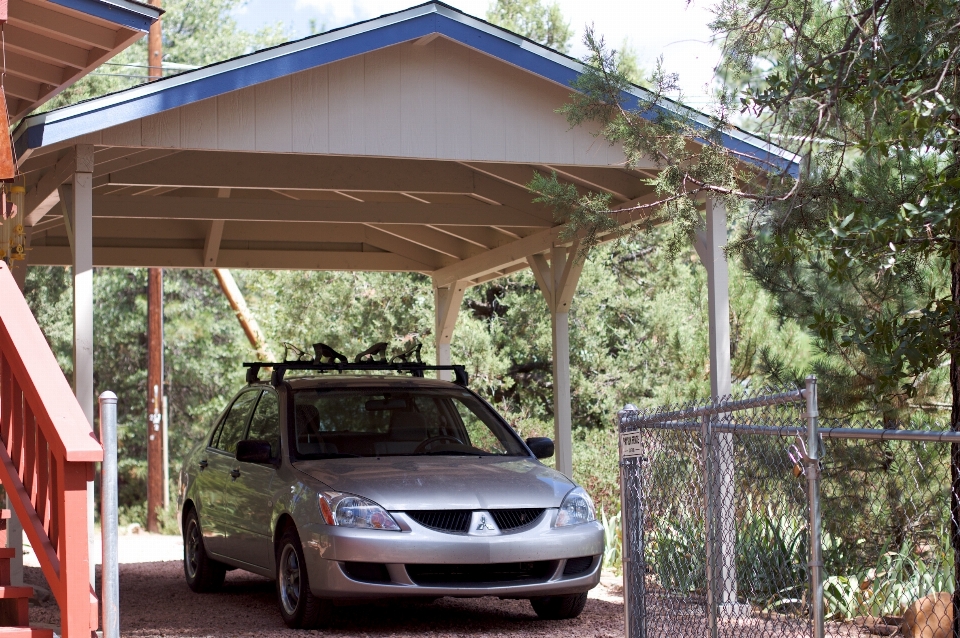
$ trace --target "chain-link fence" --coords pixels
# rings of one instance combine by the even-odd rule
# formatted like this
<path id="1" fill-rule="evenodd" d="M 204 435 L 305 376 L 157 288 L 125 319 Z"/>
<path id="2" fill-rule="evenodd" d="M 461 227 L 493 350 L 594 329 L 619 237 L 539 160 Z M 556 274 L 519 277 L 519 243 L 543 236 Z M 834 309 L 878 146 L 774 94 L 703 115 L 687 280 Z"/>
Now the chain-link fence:
<path id="1" fill-rule="evenodd" d="M 897 430 L 870 423 L 823 421 L 817 419 L 815 380 L 810 379 L 805 390 L 641 411 L 629 406 L 620 413 L 623 551 L 627 638 L 745 636 L 795 637 L 897 635 L 921 638 L 946 638 L 953 635 L 954 554 L 950 537 L 951 485 L 949 444 L 960 441 L 955 432 Z"/>

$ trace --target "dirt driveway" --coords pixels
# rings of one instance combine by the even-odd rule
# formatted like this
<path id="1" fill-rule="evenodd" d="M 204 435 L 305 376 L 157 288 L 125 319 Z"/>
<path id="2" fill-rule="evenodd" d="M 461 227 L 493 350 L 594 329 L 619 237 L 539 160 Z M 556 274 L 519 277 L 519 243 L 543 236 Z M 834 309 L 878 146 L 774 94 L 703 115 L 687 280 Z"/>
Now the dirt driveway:
<path id="1" fill-rule="evenodd" d="M 481 634 L 500 637 L 525 638 L 562 635 L 566 638 L 619 638 L 623 635 L 622 606 L 617 578 L 605 577 L 604 584 L 594 590 L 582 615 L 574 621 L 538 621 L 527 601 L 504 601 L 492 598 L 472 599 L 443 598 L 433 603 L 384 602 L 340 608 L 341 617 L 333 629 L 320 632 L 290 630 L 283 624 L 276 607 L 273 582 L 238 570 L 229 573 L 222 593 L 195 595 L 185 585 L 180 561 L 125 564 L 120 565 L 121 605 L 121 632 L 124 638 L 141 637 L 288 637 L 298 635 L 318 635 L 343 637 L 398 636 L 460 637 Z M 33 600 L 30 612 L 32 625 L 59 626 L 59 612 L 55 602 Z M 25 581 L 45 587 L 39 568 L 25 567 Z"/>

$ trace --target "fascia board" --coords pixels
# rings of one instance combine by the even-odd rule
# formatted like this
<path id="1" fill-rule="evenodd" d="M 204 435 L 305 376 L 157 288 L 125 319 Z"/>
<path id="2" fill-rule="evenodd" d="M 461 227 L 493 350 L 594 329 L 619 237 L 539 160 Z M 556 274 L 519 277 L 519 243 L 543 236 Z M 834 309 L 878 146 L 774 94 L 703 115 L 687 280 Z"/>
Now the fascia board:
<path id="1" fill-rule="evenodd" d="M 148 31 L 150 27 L 160 16 L 163 12 L 161 9 L 137 2 L 130 2 L 126 0 L 47 0 L 51 3 L 119 25 L 143 32 Z"/>

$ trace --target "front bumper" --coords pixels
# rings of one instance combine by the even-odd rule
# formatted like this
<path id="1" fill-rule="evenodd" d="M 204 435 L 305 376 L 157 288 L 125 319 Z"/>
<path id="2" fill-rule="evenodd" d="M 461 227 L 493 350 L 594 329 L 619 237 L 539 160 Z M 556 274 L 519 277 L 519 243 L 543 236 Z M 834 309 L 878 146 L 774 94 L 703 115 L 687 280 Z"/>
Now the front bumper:
<path id="1" fill-rule="evenodd" d="M 329 526 L 321 524 L 309 525 L 300 530 L 311 591 L 320 598 L 357 599 L 383 597 L 498 596 L 504 598 L 523 598 L 584 592 L 598 585 L 604 543 L 602 526 L 596 522 L 563 528 L 553 528 L 556 510 L 550 512 L 532 529 L 493 536 L 471 536 L 439 532 L 421 526 L 403 514 L 393 514 L 403 531 L 393 532 Z M 428 565 L 442 572 L 445 566 L 460 566 L 472 571 L 481 571 L 487 566 L 522 565 L 529 570 L 529 577 L 485 578 L 474 576 L 472 582 L 459 582 L 459 577 L 424 578 L 417 576 Z M 357 577 L 356 564 L 375 565 L 380 577 Z M 587 568 L 570 570 L 567 559 L 594 557 Z"/>

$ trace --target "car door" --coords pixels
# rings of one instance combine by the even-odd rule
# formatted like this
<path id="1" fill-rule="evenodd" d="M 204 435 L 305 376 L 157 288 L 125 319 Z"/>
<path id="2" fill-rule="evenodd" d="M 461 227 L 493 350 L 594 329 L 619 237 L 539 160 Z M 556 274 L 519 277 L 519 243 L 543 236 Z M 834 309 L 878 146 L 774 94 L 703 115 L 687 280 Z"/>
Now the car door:
<path id="1" fill-rule="evenodd" d="M 236 518 L 230 523 L 228 542 L 232 558 L 265 568 L 271 567 L 274 553 L 271 525 L 273 498 L 271 490 L 276 473 L 276 465 L 268 463 L 262 464 L 235 461 L 235 467 L 239 475 L 230 485 L 234 506 L 230 514 Z M 276 459 L 280 459 L 280 420 L 278 395 L 272 390 L 264 390 L 253 413 L 246 437 L 247 440 L 265 440 L 270 442 L 272 455 Z"/>
<path id="2" fill-rule="evenodd" d="M 198 491 L 201 502 L 200 509 L 201 523 L 206 549 L 212 553 L 226 556 L 230 556 L 227 541 L 231 533 L 235 493 L 233 489 L 236 445 L 244 436 L 252 412 L 260 393 L 260 388 L 243 392 L 236 398 L 212 436 L 201 464 L 206 460 L 206 464 L 198 477 Z"/>

